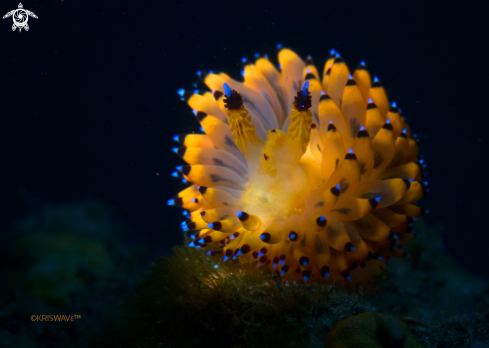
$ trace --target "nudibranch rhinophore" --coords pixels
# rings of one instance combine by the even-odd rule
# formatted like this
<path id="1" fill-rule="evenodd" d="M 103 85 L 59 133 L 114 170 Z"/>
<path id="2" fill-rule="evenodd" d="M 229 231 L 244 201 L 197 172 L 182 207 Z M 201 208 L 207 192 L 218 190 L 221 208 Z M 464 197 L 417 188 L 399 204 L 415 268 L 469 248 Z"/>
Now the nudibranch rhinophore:
<path id="1" fill-rule="evenodd" d="M 243 74 L 245 82 L 239 82 L 222 73 L 198 73 L 211 92 L 178 92 L 192 109 L 205 134 L 189 134 L 174 137 L 182 146 L 173 150 L 188 163 L 172 174 L 190 185 L 167 203 L 185 208 L 186 221 L 182 223 L 183 231 L 195 231 L 189 246 L 202 248 L 214 244 L 220 248 L 209 248 L 208 255 L 254 262 L 287 280 L 329 280 L 346 279 L 353 284 L 368 284 L 372 273 L 383 268 L 385 260 L 393 256 L 404 256 L 403 246 L 414 237 L 411 224 L 424 210 L 414 203 L 423 197 L 426 183 L 422 181 L 423 161 L 418 159 L 418 143 L 396 103 L 389 103 L 385 90 L 377 78 L 372 79 L 363 61 L 352 74 L 341 56 L 332 50 L 327 60 L 321 77 L 310 56 L 304 61 L 290 49 L 282 49 L 277 53 L 281 72 L 266 58 L 258 58 L 254 64 L 246 63 Z"/>

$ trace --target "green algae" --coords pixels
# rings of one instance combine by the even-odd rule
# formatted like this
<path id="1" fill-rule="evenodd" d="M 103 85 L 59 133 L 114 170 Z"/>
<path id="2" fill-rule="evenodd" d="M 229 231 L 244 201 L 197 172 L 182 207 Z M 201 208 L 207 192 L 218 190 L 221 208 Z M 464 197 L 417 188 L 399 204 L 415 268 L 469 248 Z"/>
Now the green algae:
<path id="1" fill-rule="evenodd" d="M 339 318 L 377 309 L 369 300 L 369 294 L 337 284 L 330 284 L 282 282 L 262 269 L 257 270 L 253 265 L 234 262 L 221 262 L 206 256 L 203 250 L 175 246 L 173 256 L 162 258 L 153 265 L 150 274 L 146 276 L 132 297 L 127 298 L 119 319 L 108 326 L 106 335 L 100 346 L 116 341 L 122 347 L 129 342 L 144 347 L 166 346 L 170 347 L 212 345 L 218 347 L 303 347 L 315 337 L 322 338 L 326 329 L 330 330 Z M 119 329 L 111 331 L 110 327 Z"/>
<path id="2" fill-rule="evenodd" d="M 179 246 L 175 247 L 172 256 L 159 259 L 135 289 L 133 295 L 125 299 L 116 318 L 106 323 L 93 346 L 136 347 L 194 347 L 205 346 L 243 348 L 248 347 L 324 347 L 325 337 L 330 337 L 328 343 L 333 347 L 341 347 L 339 337 L 327 336 L 348 323 L 359 329 L 355 316 L 367 312 L 380 320 L 363 338 L 373 337 L 378 347 L 391 347 L 401 342 L 406 347 L 483 347 L 489 343 L 489 326 L 487 322 L 489 306 L 489 288 L 486 282 L 462 270 L 445 254 L 441 240 L 441 229 L 434 229 L 417 222 L 418 237 L 406 248 L 411 257 L 390 261 L 378 292 L 368 292 L 361 287 L 349 287 L 342 283 L 284 282 L 262 269 L 257 269 L 252 265 L 230 260 L 223 262 L 207 256 L 204 250 Z"/>

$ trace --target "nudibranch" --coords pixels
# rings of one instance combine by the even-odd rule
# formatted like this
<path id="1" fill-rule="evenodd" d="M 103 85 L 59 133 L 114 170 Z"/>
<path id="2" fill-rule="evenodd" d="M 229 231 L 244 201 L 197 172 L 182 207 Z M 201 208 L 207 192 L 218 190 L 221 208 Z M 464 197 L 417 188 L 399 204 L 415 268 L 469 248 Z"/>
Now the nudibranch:
<path id="1" fill-rule="evenodd" d="M 173 138 L 183 146 L 173 150 L 187 162 L 172 175 L 191 185 L 169 201 L 169 205 L 182 207 L 187 218 L 182 224 L 183 230 L 193 233 L 190 247 L 208 248 L 208 255 L 221 257 L 224 261 L 235 258 L 268 268 L 283 279 L 297 281 L 346 279 L 353 284 L 368 284 L 371 274 L 382 268 L 389 257 L 405 255 L 402 246 L 413 238 L 412 221 L 424 212 L 416 203 L 424 195 L 423 163 L 418 154 L 418 143 L 396 103 L 389 103 L 385 90 L 376 76 L 373 81 L 363 61 L 352 74 L 341 56 L 332 49 L 321 76 L 309 56 L 305 62 L 290 49 L 281 49 L 278 54 L 279 70 L 265 57 L 258 58 L 254 64 L 246 62 L 243 73 L 244 82 L 237 81 L 223 73 L 198 73 L 211 92 L 178 92 L 193 110 L 204 134 L 179 135 Z"/>

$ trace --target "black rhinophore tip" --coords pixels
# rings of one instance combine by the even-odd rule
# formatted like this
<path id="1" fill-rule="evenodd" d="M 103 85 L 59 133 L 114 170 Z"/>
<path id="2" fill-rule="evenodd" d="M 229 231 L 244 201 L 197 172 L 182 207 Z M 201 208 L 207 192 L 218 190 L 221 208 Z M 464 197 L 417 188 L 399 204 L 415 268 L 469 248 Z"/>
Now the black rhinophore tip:
<path id="1" fill-rule="evenodd" d="M 312 98 L 310 93 L 309 92 L 308 88 L 303 88 L 297 92 L 297 94 L 294 98 L 294 105 L 298 111 L 306 111 L 310 109 L 312 105 Z"/>
<path id="2" fill-rule="evenodd" d="M 239 93 L 234 90 L 231 91 L 233 92 L 229 95 L 225 95 L 224 104 L 225 102 L 225 107 L 230 110 L 239 110 L 243 104 L 244 102 L 242 97 Z"/>

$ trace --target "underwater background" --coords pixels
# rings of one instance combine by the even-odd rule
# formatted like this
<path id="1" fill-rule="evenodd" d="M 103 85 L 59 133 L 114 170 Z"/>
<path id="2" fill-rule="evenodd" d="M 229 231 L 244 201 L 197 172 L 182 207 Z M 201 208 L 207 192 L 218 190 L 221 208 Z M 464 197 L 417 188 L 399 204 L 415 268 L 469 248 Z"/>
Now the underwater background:
<path id="1" fill-rule="evenodd" d="M 11 31 L 12 18 L 3 19 L 0 28 L 1 75 L 0 176 L 0 239 L 2 284 L 0 322 L 0 346 L 64 346 L 80 344 L 85 333 L 99 326 L 161 255 L 170 255 L 172 247 L 183 244 L 181 211 L 165 203 L 185 186 L 170 175 L 182 161 L 172 152 L 174 135 L 199 132 L 199 124 L 176 92 L 179 88 L 192 89 L 198 81 L 197 70 L 206 69 L 225 72 L 240 80 L 241 58 L 265 53 L 276 63 L 277 43 L 294 50 L 304 59 L 310 54 L 320 70 L 332 47 L 342 55 L 351 69 L 364 59 L 372 76 L 379 76 L 391 101 L 396 101 L 420 140 L 420 151 L 427 165 L 428 193 L 419 204 L 430 212 L 421 219 L 425 225 L 442 232 L 442 250 L 468 274 L 487 282 L 489 276 L 487 263 L 488 233 L 488 123 L 486 103 L 488 99 L 487 4 L 478 1 L 426 2 L 358 2 L 188 1 L 178 2 L 76 1 L 23 1 L 24 8 L 34 12 L 39 19 L 29 18 L 29 31 Z M 83 313 L 81 320 L 57 326 L 30 322 L 31 314 Z M 5 13 L 18 7 L 18 2 L 3 1 L 1 11 Z"/>

